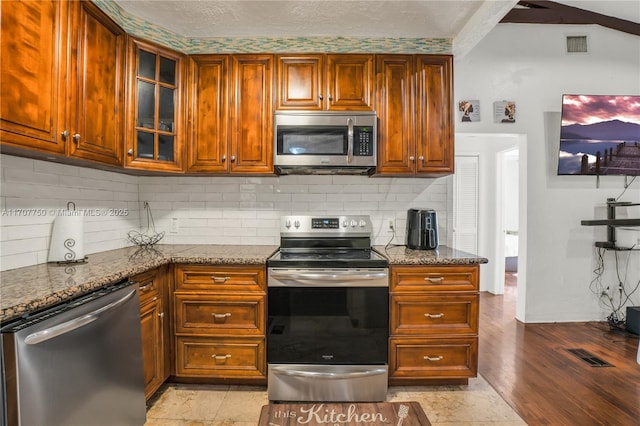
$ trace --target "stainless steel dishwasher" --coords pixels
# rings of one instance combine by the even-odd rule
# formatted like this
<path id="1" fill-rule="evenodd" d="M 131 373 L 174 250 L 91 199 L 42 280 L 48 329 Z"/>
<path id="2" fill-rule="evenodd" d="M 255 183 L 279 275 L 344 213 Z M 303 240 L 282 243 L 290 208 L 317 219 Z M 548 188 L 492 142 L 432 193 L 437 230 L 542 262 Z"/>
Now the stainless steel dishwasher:
<path id="1" fill-rule="evenodd" d="M 11 425 L 144 425 L 146 418 L 141 342 L 139 298 L 136 283 L 121 282 L 66 303 L 3 325 L 1 330 L 4 371 L 6 421 Z"/>

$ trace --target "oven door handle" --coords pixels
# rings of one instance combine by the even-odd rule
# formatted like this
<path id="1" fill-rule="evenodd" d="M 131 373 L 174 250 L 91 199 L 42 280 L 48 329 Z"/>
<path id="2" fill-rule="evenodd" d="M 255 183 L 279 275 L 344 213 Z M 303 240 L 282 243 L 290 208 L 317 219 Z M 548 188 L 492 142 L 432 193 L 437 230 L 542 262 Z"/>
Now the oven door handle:
<path id="1" fill-rule="evenodd" d="M 309 378 L 326 379 L 346 379 L 379 375 L 386 374 L 389 372 L 384 368 L 376 368 L 369 370 L 355 372 L 343 373 L 321 372 L 294 370 L 289 367 L 280 368 L 278 367 L 271 367 L 271 371 L 276 374 Z"/>
<path id="2" fill-rule="evenodd" d="M 383 272 L 360 274 L 354 274 L 350 273 L 346 274 L 316 273 L 283 273 L 281 272 L 277 273 L 273 272 L 271 276 L 276 279 L 303 280 L 348 281 L 373 280 L 376 279 L 385 278 L 389 275 L 385 272 Z"/>

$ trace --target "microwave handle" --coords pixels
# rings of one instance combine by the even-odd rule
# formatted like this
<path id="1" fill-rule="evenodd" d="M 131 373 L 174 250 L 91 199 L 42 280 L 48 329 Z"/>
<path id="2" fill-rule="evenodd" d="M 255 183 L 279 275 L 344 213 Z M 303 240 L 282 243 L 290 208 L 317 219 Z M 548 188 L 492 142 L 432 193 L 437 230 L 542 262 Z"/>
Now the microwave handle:
<path id="1" fill-rule="evenodd" d="M 353 119 L 351 118 L 347 118 L 348 133 L 348 137 L 347 158 L 347 163 L 351 165 L 353 158 L 353 134 L 354 136 Z"/>

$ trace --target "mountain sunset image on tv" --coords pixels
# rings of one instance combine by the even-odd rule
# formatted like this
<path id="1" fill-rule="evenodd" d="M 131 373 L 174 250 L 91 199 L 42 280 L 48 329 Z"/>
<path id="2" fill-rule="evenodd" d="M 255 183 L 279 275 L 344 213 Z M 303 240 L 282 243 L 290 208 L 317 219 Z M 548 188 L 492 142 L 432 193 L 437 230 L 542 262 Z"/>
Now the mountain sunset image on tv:
<path id="1" fill-rule="evenodd" d="M 600 95 L 568 95 L 564 94 L 562 100 L 561 129 L 558 168 L 558 175 L 620 175 L 635 176 L 640 175 L 640 96 Z"/>

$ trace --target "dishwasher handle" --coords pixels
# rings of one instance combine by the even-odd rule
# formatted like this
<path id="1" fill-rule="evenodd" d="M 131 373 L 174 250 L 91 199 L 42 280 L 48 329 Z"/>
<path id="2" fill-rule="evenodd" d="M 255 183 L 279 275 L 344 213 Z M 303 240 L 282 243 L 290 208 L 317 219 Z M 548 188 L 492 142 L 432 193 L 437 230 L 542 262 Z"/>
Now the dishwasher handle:
<path id="1" fill-rule="evenodd" d="M 132 290 L 131 292 L 119 299 L 82 316 L 69 320 L 65 322 L 31 334 L 27 336 L 24 340 L 26 344 L 33 345 L 38 344 L 59 336 L 65 334 L 89 324 L 97 320 L 100 315 L 123 304 L 133 297 L 136 293 L 136 290 Z"/>

